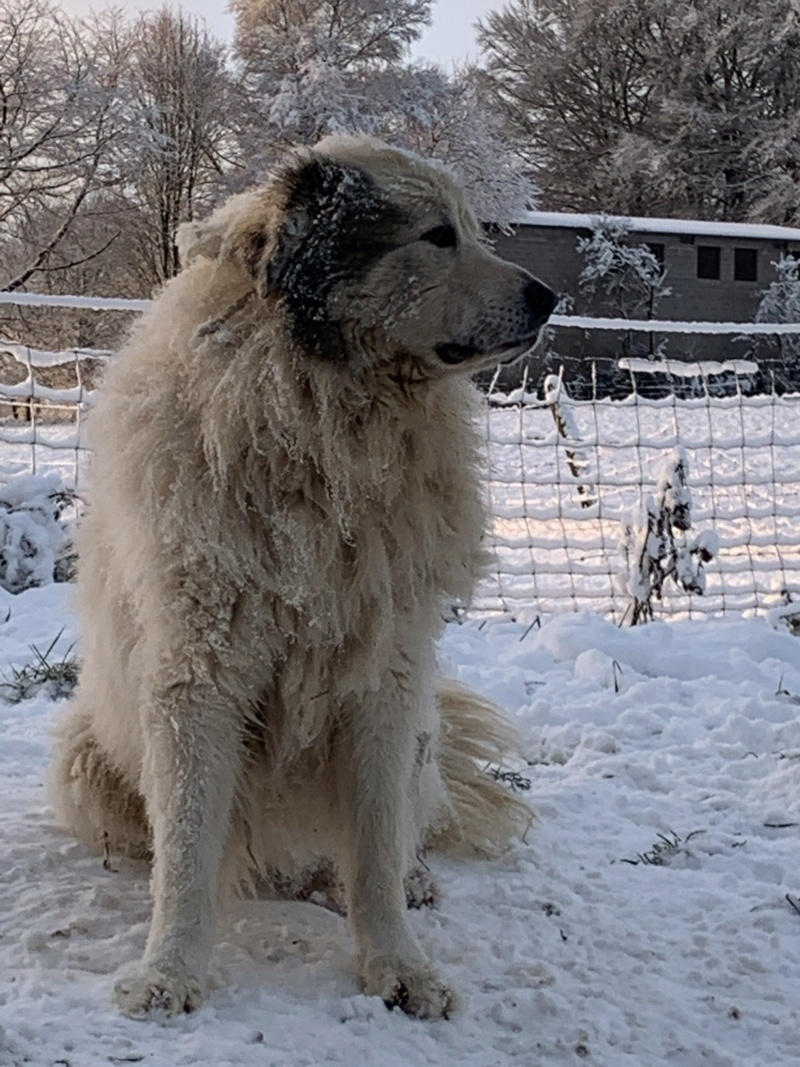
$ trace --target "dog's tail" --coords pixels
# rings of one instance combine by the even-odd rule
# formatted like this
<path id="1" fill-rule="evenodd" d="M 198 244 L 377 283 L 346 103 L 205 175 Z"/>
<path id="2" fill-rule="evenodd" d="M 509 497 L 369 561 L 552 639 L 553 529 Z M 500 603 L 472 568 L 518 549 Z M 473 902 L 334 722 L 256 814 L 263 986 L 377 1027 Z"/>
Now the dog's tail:
<path id="1" fill-rule="evenodd" d="M 442 728 L 439 761 L 449 801 L 448 818 L 430 834 L 428 843 L 431 847 L 451 850 L 476 852 L 486 855 L 496 855 L 505 848 L 512 837 L 523 837 L 533 822 L 533 814 L 529 806 L 514 793 L 513 788 L 530 784 L 512 771 L 504 770 L 507 758 L 519 749 L 515 732 L 503 710 L 457 681 L 439 677 L 436 686 L 436 696 L 441 710 Z"/>
<path id="2" fill-rule="evenodd" d="M 101 749 L 92 731 L 90 718 L 74 699 L 73 703 L 56 727 L 55 759 L 49 771 L 49 790 L 58 821 L 80 839 L 92 845 L 104 845 L 107 850 L 140 859 L 150 858 L 149 830 L 144 801 L 138 791 L 127 782 Z"/>

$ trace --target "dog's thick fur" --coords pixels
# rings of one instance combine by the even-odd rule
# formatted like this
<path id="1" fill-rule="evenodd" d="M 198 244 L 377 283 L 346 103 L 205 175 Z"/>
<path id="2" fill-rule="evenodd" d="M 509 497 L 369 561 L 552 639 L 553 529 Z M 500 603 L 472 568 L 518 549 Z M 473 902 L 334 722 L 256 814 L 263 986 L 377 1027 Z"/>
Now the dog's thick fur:
<path id="1" fill-rule="evenodd" d="M 421 1017 L 448 1015 L 454 999 L 421 950 L 406 915 L 406 893 L 425 899 L 412 874 L 418 850 L 435 843 L 491 848 L 517 829 L 526 812 L 479 765 L 500 758 L 509 738 L 505 722 L 475 695 L 435 677 L 434 649 L 446 598 L 468 599 L 481 566 L 484 528 L 470 373 L 529 349 L 554 303 L 549 289 L 486 250 L 462 196 L 444 172 L 368 138 L 336 138 L 296 155 L 265 186 L 233 199 L 203 224 L 189 223 L 178 236 L 186 267 L 166 288 L 109 371 L 90 424 L 95 452 L 90 509 L 79 533 L 79 601 L 85 631 L 80 687 L 59 731 L 53 783 L 58 815 L 81 838 L 152 859 L 153 916 L 143 964 L 117 986 L 116 999 L 126 1013 L 190 1010 L 199 1003 L 211 949 L 218 889 L 225 875 L 302 896 L 320 881 L 342 882 L 366 991 Z"/>

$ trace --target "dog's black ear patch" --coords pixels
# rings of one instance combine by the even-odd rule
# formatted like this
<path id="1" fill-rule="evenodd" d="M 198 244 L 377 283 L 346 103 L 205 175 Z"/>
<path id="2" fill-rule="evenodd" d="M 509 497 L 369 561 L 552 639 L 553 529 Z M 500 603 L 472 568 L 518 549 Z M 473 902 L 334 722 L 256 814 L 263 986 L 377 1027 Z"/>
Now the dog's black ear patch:
<path id="1" fill-rule="evenodd" d="M 344 346 L 338 326 L 329 315 L 328 300 L 334 285 L 343 280 L 356 280 L 365 274 L 371 265 L 395 244 L 399 229 L 407 223 L 406 217 L 383 196 L 368 173 L 360 168 L 317 156 L 306 160 L 284 175 L 285 199 L 284 218 L 263 268 L 262 291 L 280 294 L 289 314 L 295 338 L 304 349 L 322 358 L 345 359 Z"/>

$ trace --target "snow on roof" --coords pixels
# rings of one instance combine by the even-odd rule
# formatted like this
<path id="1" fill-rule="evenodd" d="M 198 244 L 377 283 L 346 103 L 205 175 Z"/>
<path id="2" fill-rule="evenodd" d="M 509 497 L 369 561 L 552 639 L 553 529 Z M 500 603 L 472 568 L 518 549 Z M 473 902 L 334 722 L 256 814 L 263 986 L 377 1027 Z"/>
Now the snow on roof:
<path id="1" fill-rule="evenodd" d="M 700 220 L 656 218 L 650 217 L 606 216 L 613 219 L 621 219 L 629 223 L 634 232 L 721 237 L 775 241 L 800 242 L 800 228 L 763 224 Z M 601 213 L 585 214 L 562 212 L 531 211 L 523 213 L 513 221 L 515 226 L 521 225 L 592 229 Z"/>

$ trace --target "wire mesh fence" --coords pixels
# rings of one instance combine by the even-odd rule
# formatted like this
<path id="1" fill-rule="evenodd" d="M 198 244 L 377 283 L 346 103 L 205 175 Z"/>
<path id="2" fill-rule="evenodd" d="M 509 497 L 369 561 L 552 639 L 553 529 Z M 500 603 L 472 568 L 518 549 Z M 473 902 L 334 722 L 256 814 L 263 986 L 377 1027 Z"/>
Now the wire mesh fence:
<path id="1" fill-rule="evenodd" d="M 40 350 L 24 344 L 0 340 L 0 479 L 26 473 L 36 474 L 57 471 L 67 485 L 78 490 L 86 483 L 88 456 L 84 426 L 100 370 L 113 353 L 94 349 L 71 349 L 59 352 Z"/>
<path id="2" fill-rule="evenodd" d="M 563 382 L 542 400 L 524 390 L 512 395 L 489 393 L 485 416 L 490 465 L 488 488 L 493 525 L 492 546 L 496 566 L 480 588 L 473 608 L 525 616 L 568 609 L 592 609 L 621 621 L 630 609 L 622 544 L 626 527 L 649 493 L 653 495 L 675 448 L 682 449 L 688 461 L 693 530 L 716 532 L 720 549 L 706 567 L 706 589 L 701 597 L 667 585 L 655 612 L 666 617 L 762 611 L 800 595 L 800 395 L 770 392 L 746 396 L 734 383 L 729 396 L 715 395 L 708 381 L 702 379 L 700 396 L 647 398 L 634 391 L 622 399 L 596 396 L 591 400 L 572 401 Z"/>
<path id="3" fill-rule="evenodd" d="M 622 546 L 625 529 L 647 496 L 655 492 L 671 452 L 681 447 L 688 465 L 693 531 L 715 531 L 720 549 L 707 565 L 704 595 L 688 593 L 667 582 L 654 614 L 669 617 L 761 612 L 789 600 L 800 600 L 800 394 L 778 391 L 768 375 L 761 375 L 756 391 L 747 365 L 734 361 L 721 367 L 681 367 L 654 386 L 653 368 L 627 366 L 625 396 L 619 388 L 621 362 L 584 362 L 580 382 L 551 377 L 541 396 L 526 382 L 509 393 L 489 386 L 483 415 L 488 445 L 487 493 L 492 517 L 491 545 L 494 563 L 470 608 L 474 613 L 505 612 L 521 619 L 563 610 L 591 609 L 622 622 L 630 608 Z M 0 482 L 18 474 L 58 471 L 66 484 L 80 492 L 86 487 L 89 461 L 84 426 L 102 366 L 113 354 L 91 348 L 48 353 L 13 341 L 0 341 Z M 590 329 L 593 320 L 561 320 L 556 327 Z M 712 324 L 720 332 L 744 332 L 743 324 Z M 80 306 L 95 308 L 96 302 L 84 299 Z M 130 311 L 129 301 L 120 301 L 120 310 Z M 101 310 L 115 306 L 106 299 Z"/>

